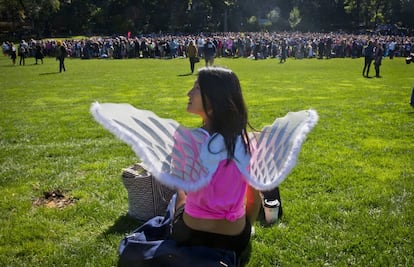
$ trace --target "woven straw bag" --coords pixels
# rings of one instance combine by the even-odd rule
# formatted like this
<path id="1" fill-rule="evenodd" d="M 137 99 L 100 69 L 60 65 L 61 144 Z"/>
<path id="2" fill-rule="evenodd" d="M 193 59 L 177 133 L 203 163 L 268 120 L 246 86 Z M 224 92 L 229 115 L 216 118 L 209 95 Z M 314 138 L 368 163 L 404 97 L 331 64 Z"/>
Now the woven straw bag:
<path id="1" fill-rule="evenodd" d="M 144 169 L 141 164 L 137 163 L 127 168 L 123 172 L 122 177 L 123 183 L 128 193 L 128 214 L 133 217 L 141 221 L 146 221 L 156 216 L 164 215 L 169 202 L 175 191 L 167 187 L 160 183 L 153 177 L 151 173 Z"/>

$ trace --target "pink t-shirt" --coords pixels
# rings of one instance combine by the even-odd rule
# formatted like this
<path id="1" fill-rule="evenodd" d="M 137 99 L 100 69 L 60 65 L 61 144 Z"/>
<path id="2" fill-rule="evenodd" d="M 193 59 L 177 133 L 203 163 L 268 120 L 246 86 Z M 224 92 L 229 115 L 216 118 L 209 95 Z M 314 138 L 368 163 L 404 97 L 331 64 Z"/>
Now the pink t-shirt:
<path id="1" fill-rule="evenodd" d="M 188 192 L 185 207 L 185 212 L 193 217 L 207 219 L 226 219 L 229 221 L 234 221 L 242 217 L 245 213 L 245 202 L 244 202 L 247 184 L 243 176 L 233 161 L 226 165 L 227 160 L 222 160 L 208 185 L 195 192 Z"/>

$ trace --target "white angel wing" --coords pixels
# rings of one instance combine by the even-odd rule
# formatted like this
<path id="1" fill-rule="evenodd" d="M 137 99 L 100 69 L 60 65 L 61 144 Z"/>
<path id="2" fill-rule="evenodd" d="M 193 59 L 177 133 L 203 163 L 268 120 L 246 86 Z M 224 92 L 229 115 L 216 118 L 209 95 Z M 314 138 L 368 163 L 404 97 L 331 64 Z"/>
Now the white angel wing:
<path id="1" fill-rule="evenodd" d="M 215 135 L 211 136 L 201 129 L 190 129 L 180 126 L 175 120 L 160 118 L 150 111 L 137 109 L 128 104 L 94 103 L 91 108 L 91 112 L 95 119 L 107 129 L 123 141 L 130 145 L 145 167 L 149 171 L 162 183 L 168 186 L 180 188 L 189 191 L 196 191 L 208 183 L 217 168 L 220 161 L 226 159 L 227 153 L 219 150 L 223 147 L 223 137 Z M 242 153 L 235 155 L 238 167 L 252 186 L 263 191 L 275 188 L 284 180 L 296 163 L 301 146 L 307 134 L 314 126 L 318 119 L 316 111 L 308 110 L 309 111 L 290 112 L 285 117 L 276 119 L 271 126 L 264 127 L 256 143 L 251 156 Z M 250 159 L 250 173 L 245 168 L 248 164 Z M 240 139 L 236 146 L 242 146 Z M 245 151 L 241 147 L 235 151 Z M 215 153 L 209 153 L 209 149 L 213 149 Z"/>
<path id="2" fill-rule="evenodd" d="M 137 109 L 128 104 L 123 104 L 103 103 L 105 104 L 94 103 L 91 107 L 91 112 L 95 119 L 108 130 L 122 140 L 131 146 L 133 150 L 141 160 L 146 169 L 152 173 L 154 177 L 164 184 L 173 188 L 177 187 L 189 191 L 195 191 L 208 183 L 213 173 L 200 163 L 199 154 L 202 146 L 206 141 L 209 135 L 201 129 L 197 129 L 191 130 L 181 126 L 175 120 L 160 118 L 150 111 Z"/>
<path id="3" fill-rule="evenodd" d="M 307 135 L 317 123 L 318 117 L 317 112 L 313 110 L 305 110 L 297 112 L 289 112 L 285 117 L 276 119 L 271 126 L 267 126 L 262 129 L 252 154 L 251 162 L 250 176 L 246 177 L 250 184 L 257 189 L 263 191 L 271 190 L 279 185 L 286 177 L 295 165 L 301 146 Z"/>

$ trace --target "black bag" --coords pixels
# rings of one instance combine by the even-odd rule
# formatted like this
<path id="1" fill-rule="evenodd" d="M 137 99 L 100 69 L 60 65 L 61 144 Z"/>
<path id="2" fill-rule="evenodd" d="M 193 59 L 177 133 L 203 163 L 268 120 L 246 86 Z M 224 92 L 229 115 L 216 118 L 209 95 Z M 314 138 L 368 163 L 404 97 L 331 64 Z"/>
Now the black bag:
<path id="1" fill-rule="evenodd" d="M 414 109 L 414 87 L 413 86 L 411 97 L 410 104 Z"/>
<path id="2" fill-rule="evenodd" d="M 194 60 L 195 64 L 196 63 L 200 62 L 200 58 L 199 57 L 195 57 Z"/>

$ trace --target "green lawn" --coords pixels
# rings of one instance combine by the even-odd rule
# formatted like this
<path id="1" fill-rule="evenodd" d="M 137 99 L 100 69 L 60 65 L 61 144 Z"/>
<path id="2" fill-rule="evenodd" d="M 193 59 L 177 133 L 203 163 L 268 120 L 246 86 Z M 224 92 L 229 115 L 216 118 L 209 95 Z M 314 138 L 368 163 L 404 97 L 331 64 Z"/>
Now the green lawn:
<path id="1" fill-rule="evenodd" d="M 408 104 L 414 81 L 414 64 L 407 65 L 403 58 L 383 59 L 381 79 L 362 77 L 363 59 L 299 60 L 290 59 L 284 64 L 279 64 L 277 60 L 217 59 L 215 64 L 229 67 L 237 73 L 241 81 L 252 125 L 258 129 L 291 111 L 313 108 L 319 112 L 320 120 L 303 145 L 298 164 L 281 187 L 284 216 L 278 225 L 265 227 L 257 223 L 249 267 L 264 266 L 414 266 L 414 109 Z M 34 65 L 34 58 L 27 59 L 26 66 L 12 66 L 10 58 L 0 56 L 0 266 L 116 266 L 118 245 L 123 237 L 139 224 L 126 215 L 128 207 L 127 194 L 121 179 L 121 170 L 138 160 L 129 147 L 115 138 L 92 119 L 89 110 L 91 102 L 128 102 L 140 108 L 153 110 L 160 116 L 173 118 L 186 126 L 195 127 L 201 125 L 198 118 L 185 112 L 188 92 L 196 76 L 188 75 L 189 63 L 186 59 L 163 60 L 90 60 L 70 59 L 66 61 L 67 72 L 58 74 L 58 61 L 47 57 L 44 64 Z M 72 203 L 63 208 L 42 205 L 39 201 L 48 191 L 62 192 Z"/>

